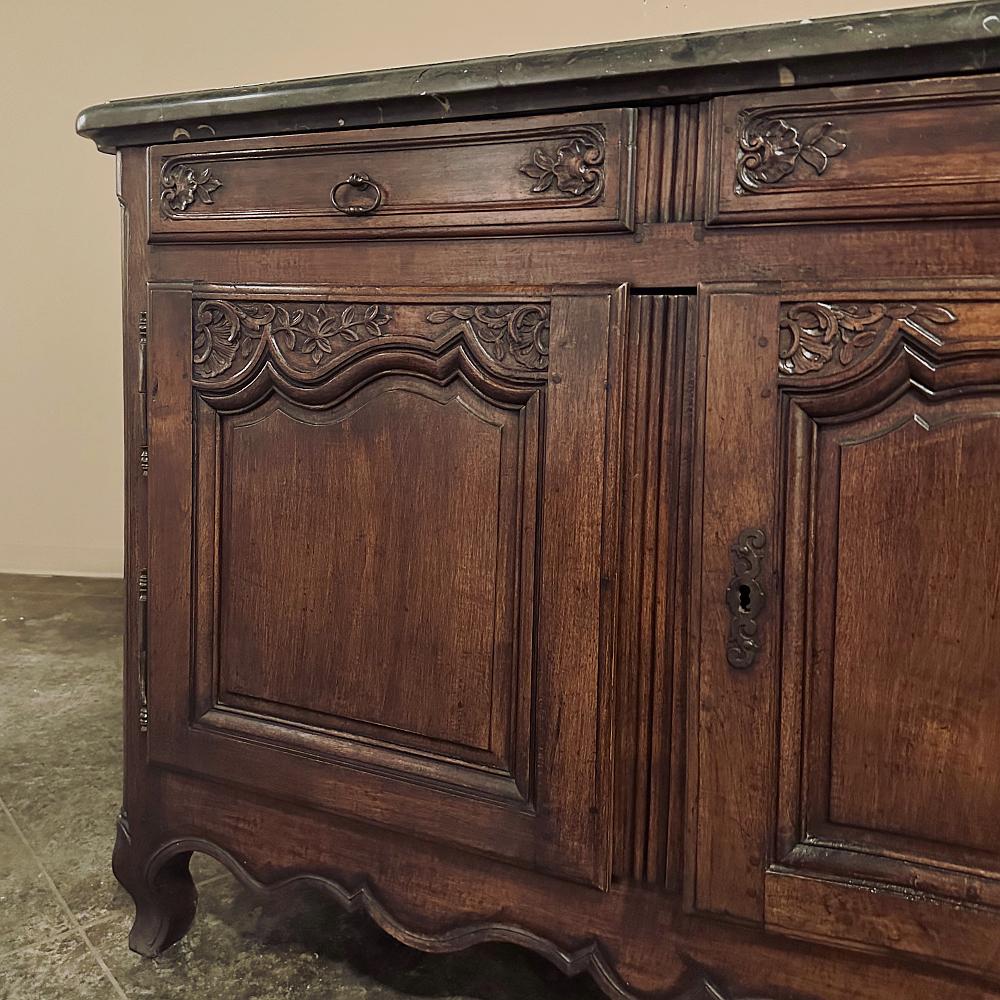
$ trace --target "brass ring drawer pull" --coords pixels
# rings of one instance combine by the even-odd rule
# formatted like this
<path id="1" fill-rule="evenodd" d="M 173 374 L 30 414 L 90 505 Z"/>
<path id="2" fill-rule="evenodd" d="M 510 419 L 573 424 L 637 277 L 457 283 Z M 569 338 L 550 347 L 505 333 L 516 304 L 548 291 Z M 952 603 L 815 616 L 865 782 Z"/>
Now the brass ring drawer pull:
<path id="1" fill-rule="evenodd" d="M 330 192 L 330 199 L 334 207 L 343 214 L 354 216 L 370 214 L 377 210 L 382 203 L 383 191 L 377 182 L 373 180 L 365 173 L 351 173 L 347 179 L 340 182 L 333 187 Z M 358 190 L 371 189 L 374 196 L 372 201 L 368 204 L 355 204 L 345 205 L 338 202 L 337 198 L 338 192 L 345 187 L 353 188 Z"/>

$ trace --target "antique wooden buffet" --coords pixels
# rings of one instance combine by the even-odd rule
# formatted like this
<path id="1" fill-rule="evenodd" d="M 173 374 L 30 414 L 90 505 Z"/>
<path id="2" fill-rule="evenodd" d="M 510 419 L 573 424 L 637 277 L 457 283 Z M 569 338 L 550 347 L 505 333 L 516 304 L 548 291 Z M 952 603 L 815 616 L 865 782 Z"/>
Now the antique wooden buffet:
<path id="1" fill-rule="evenodd" d="M 610 996 L 732 1000 L 972 1000 L 1000 994 L 1000 74 L 1000 4 L 970 4 L 100 105 L 81 114 L 77 129 L 117 156 L 124 221 L 128 617 L 125 682 L 126 781 L 113 867 L 138 908 L 130 946 L 152 956 L 179 940 L 195 916 L 190 853 L 203 850 L 261 889 L 309 878 L 410 945 L 437 952 L 497 939 L 533 948 L 569 974 L 589 972 Z"/>

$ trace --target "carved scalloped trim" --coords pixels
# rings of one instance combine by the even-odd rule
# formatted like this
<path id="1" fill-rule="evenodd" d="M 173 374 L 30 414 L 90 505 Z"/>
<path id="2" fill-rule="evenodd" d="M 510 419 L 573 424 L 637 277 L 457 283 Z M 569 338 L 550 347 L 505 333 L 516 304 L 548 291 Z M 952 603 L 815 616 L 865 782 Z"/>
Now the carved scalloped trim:
<path id="1" fill-rule="evenodd" d="M 226 850 L 200 838 L 186 838 L 171 841 L 153 854 L 146 866 L 146 879 L 151 884 L 162 866 L 177 854 L 196 851 L 209 855 L 223 865 L 250 891 L 263 895 L 275 895 L 294 883 L 307 883 L 328 893 L 349 912 L 366 912 L 380 928 L 405 945 L 425 952 L 440 953 L 459 951 L 472 946 L 489 942 L 509 943 L 529 949 L 547 959 L 568 977 L 587 972 L 605 993 L 614 1000 L 638 1000 L 638 995 L 630 991 L 613 968 L 595 940 L 570 952 L 536 933 L 512 924 L 485 922 L 456 927 L 439 934 L 426 933 L 407 926 L 390 911 L 365 881 L 355 890 L 349 890 L 336 881 L 325 876 L 305 873 L 266 883 L 259 881 L 245 866 Z M 722 994 L 708 993 L 712 999 L 727 1000 Z"/>
<path id="2" fill-rule="evenodd" d="M 420 931 L 405 925 L 378 897 L 366 881 L 351 891 L 330 877 L 305 873 L 266 883 L 260 881 L 238 860 L 226 850 L 202 838 L 180 838 L 165 844 L 152 855 L 146 866 L 146 881 L 151 884 L 161 868 L 177 854 L 196 851 L 209 855 L 225 867 L 250 891 L 265 896 L 276 895 L 294 883 L 305 883 L 318 888 L 330 895 L 349 912 L 364 912 L 384 931 L 406 946 L 431 953 L 447 953 L 490 942 L 510 943 L 528 949 L 548 960 L 569 978 L 586 972 L 611 1000 L 640 1000 L 641 995 L 630 990 L 603 952 L 599 943 L 593 940 L 573 951 L 567 951 L 552 941 L 534 932 L 512 924 L 484 922 L 455 927 L 437 934 Z M 736 1000 L 707 977 L 702 969 L 691 962 L 691 972 L 697 977 L 693 985 L 690 979 L 675 992 L 663 997 L 678 1000 Z M 128 836 L 128 821 L 123 811 L 118 820 Z"/>
<path id="3" fill-rule="evenodd" d="M 586 973 L 611 1000 L 640 1000 L 643 995 L 629 989 L 595 939 L 570 952 L 551 940 L 518 925 L 493 922 L 483 922 L 454 927 L 440 933 L 423 932 L 407 926 L 379 899 L 366 880 L 351 891 L 330 877 L 305 872 L 268 883 L 258 880 L 246 866 L 225 849 L 203 838 L 175 838 L 153 852 L 143 869 L 142 876 L 147 885 L 155 884 L 158 874 L 178 855 L 200 852 L 213 858 L 230 871 L 245 888 L 258 895 L 274 896 L 296 883 L 305 883 L 324 891 L 349 912 L 364 912 L 384 931 L 406 946 L 430 953 L 448 953 L 490 942 L 510 943 L 528 949 L 548 960 L 568 978 Z M 708 971 L 699 963 L 681 954 L 688 971 L 668 994 L 656 994 L 663 1000 L 738 1000 L 713 982 Z M 118 835 L 132 845 L 128 817 L 123 807 L 117 819 Z M 748 998 L 743 1000 L 771 1000 L 765 997 Z"/>

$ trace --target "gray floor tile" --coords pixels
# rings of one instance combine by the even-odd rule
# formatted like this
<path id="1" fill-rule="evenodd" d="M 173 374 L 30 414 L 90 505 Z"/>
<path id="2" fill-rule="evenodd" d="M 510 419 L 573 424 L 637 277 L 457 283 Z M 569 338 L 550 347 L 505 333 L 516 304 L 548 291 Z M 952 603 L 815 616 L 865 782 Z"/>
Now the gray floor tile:
<path id="1" fill-rule="evenodd" d="M 0 573 L 0 600 L 6 594 L 29 595 L 36 594 L 51 595 L 58 594 L 70 596 L 104 596 L 121 597 L 124 593 L 124 581 L 120 578 L 107 578 L 79 577 L 56 575 L 36 575 Z"/>
<path id="2" fill-rule="evenodd" d="M 7 954 L 38 941 L 58 937 L 70 930 L 71 926 L 58 899 L 52 891 L 41 869 L 6 816 L 0 811 L 0 965 Z"/>
<path id="3" fill-rule="evenodd" d="M 44 940 L 4 957 L 0 966 L 0 1000 L 121 1000 L 121 994 L 116 991 L 95 958 L 82 939 L 73 933 Z"/>
<path id="4" fill-rule="evenodd" d="M 120 719 L 121 609 L 119 603 L 106 597 L 31 595 L 17 597 L 19 615 L 0 623 L 0 648 L 5 696 L 0 702 L 0 794 L 77 918 L 88 922 L 106 915 L 114 881 L 108 866 L 114 838 L 114 821 L 120 806 L 121 723 Z"/>

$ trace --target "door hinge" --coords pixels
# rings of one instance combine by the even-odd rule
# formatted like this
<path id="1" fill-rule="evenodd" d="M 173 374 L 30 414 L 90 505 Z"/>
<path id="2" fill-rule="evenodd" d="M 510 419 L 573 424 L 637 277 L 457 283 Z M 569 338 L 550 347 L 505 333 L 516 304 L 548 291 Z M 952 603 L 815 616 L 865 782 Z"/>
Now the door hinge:
<path id="1" fill-rule="evenodd" d="M 147 389 L 147 344 L 148 316 L 146 311 L 140 311 L 138 322 L 138 368 L 137 379 L 139 399 L 140 446 L 139 461 L 140 472 L 143 477 L 147 477 L 149 461 L 148 450 L 148 412 Z"/>
<path id="2" fill-rule="evenodd" d="M 147 569 L 139 571 L 138 584 L 138 688 L 139 712 L 139 725 L 141 733 L 148 731 L 148 699 L 147 695 L 148 683 L 148 595 L 149 587 Z"/>

